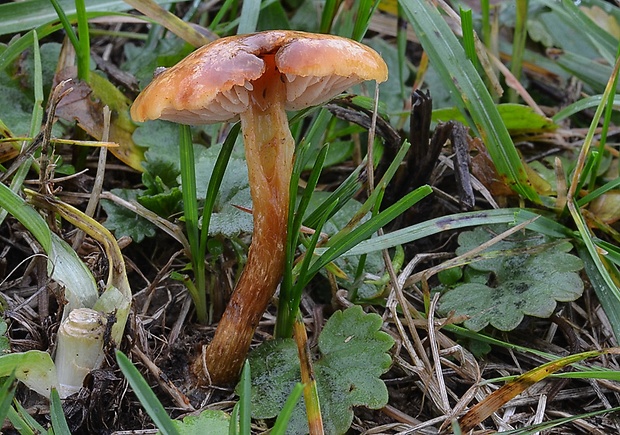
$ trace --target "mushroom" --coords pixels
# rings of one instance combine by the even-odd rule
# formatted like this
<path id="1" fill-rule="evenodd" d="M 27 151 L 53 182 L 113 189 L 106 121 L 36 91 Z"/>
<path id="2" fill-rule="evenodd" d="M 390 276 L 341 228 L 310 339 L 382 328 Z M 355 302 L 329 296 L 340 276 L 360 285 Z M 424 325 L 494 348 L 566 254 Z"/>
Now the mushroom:
<path id="1" fill-rule="evenodd" d="M 298 110 L 323 103 L 350 87 L 366 80 L 386 81 L 387 65 L 375 51 L 357 42 L 337 36 L 277 30 L 223 38 L 200 48 L 180 62 L 157 76 L 136 99 L 131 109 L 132 118 L 139 122 L 157 118 L 190 125 L 216 123 L 240 118 L 248 169 L 254 226 L 247 262 L 205 355 L 193 364 L 193 371 L 203 381 L 209 379 L 216 384 L 226 384 L 234 381 L 239 374 L 256 328 L 282 277 L 284 264 L 288 216 L 289 190 L 295 144 L 289 129 L 286 110 Z"/>

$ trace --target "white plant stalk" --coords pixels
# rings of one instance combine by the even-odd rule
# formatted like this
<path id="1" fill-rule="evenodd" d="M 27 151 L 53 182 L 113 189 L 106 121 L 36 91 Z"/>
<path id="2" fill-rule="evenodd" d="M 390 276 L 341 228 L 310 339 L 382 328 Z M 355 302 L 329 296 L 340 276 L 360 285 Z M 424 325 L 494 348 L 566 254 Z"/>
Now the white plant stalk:
<path id="1" fill-rule="evenodd" d="M 55 362 L 59 386 L 59 395 L 63 399 L 79 391 L 87 374 L 101 366 L 104 358 L 103 344 L 106 327 L 106 318 L 102 313 L 88 308 L 82 308 L 71 311 L 58 330 Z"/>

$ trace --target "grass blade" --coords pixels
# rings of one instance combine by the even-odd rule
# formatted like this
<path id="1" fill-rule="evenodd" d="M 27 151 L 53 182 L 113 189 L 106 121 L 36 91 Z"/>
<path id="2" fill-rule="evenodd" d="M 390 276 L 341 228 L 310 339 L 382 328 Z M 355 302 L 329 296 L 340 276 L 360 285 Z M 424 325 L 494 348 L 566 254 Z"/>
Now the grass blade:
<path id="1" fill-rule="evenodd" d="M 432 64 L 442 79 L 442 81 L 450 90 L 457 106 L 468 122 L 470 128 L 481 137 L 487 147 L 499 174 L 512 189 L 526 198 L 535 202 L 540 202 L 538 195 L 529 183 L 527 175 L 521 159 L 484 83 L 448 25 L 436 9 L 431 7 L 426 0 L 399 0 L 404 14 L 412 25 Z"/>
<path id="2" fill-rule="evenodd" d="M 50 0 L 67 35 L 76 53 L 77 61 L 78 76 L 81 80 L 88 81 L 90 73 L 90 41 L 88 23 L 88 19 L 86 15 L 86 8 L 84 0 L 75 0 L 76 13 L 78 26 L 79 38 L 76 34 L 67 16 L 57 0 Z"/>
<path id="3" fill-rule="evenodd" d="M 251 369 L 248 360 L 245 360 L 244 366 L 241 377 L 240 385 L 241 389 L 239 395 L 239 433 L 242 435 L 251 435 Z"/>
<path id="4" fill-rule="evenodd" d="M 238 435 L 239 433 L 238 426 L 239 402 L 237 402 L 233 408 L 231 415 L 230 423 L 229 428 L 229 432 L 228 430 L 229 435 Z"/>
<path id="5" fill-rule="evenodd" d="M 574 422 L 578 420 L 586 420 L 600 415 L 616 413 L 620 411 L 620 407 L 616 407 L 612 408 L 606 408 L 595 411 L 552 420 L 543 422 L 538 424 L 530 425 L 526 427 L 507 431 L 502 431 L 502 435 L 533 435 L 541 433 L 546 433 L 554 428 L 566 425 L 568 423 Z"/>
<path id="6" fill-rule="evenodd" d="M 478 61 L 478 59 L 476 51 L 475 42 L 473 19 L 473 14 L 471 9 L 465 9 L 461 7 L 460 12 L 462 26 L 463 42 L 464 49 L 467 56 L 475 66 Z"/>
<path id="7" fill-rule="evenodd" d="M 127 379 L 133 390 L 148 414 L 159 429 L 165 435 L 180 435 L 178 430 L 160 402 L 145 380 L 136 368 L 127 357 L 121 351 L 116 351 L 116 358 L 119 366 L 124 375 Z"/>
<path id="8" fill-rule="evenodd" d="M 261 0 L 244 0 L 242 6 L 237 33 L 242 34 L 252 33 L 256 31 L 259 16 L 261 8 Z"/>
<path id="9" fill-rule="evenodd" d="M 56 20 L 57 18 L 56 12 L 49 0 L 27 0 L 29 1 L 11 2 L 0 5 L 0 17 L 2 17 L 2 21 L 0 25 L 0 35 L 13 34 L 17 34 Z M 95 11 L 104 12 L 107 16 L 111 12 L 129 11 L 133 7 L 122 0 L 85 0 L 85 4 L 86 10 L 90 12 Z M 58 4 L 66 14 L 70 17 L 76 14 L 76 6 L 74 0 L 58 0 Z M 168 0 L 164 3 L 174 3 L 180 0 Z"/>
<path id="10" fill-rule="evenodd" d="M 331 238 L 328 244 L 333 245 L 337 244 L 343 239 L 347 237 L 357 223 L 361 221 L 366 214 L 372 211 L 377 210 L 383 196 L 384 192 L 392 178 L 395 174 L 409 149 L 410 143 L 405 141 L 396 155 L 393 159 L 382 178 L 376 184 L 374 189 L 366 201 L 362 205 L 347 225 Z"/>
<path id="11" fill-rule="evenodd" d="M 300 398 L 304 390 L 303 384 L 297 383 L 288 397 L 273 426 L 270 433 L 273 435 L 285 435 L 288 423 L 289 422 L 296 405 Z"/>
<path id="12" fill-rule="evenodd" d="M 598 253 L 596 246 L 589 248 L 586 246 L 578 247 L 579 256 L 584 262 L 585 270 L 604 311 L 610 321 L 615 336 L 620 338 L 620 295 L 618 289 L 620 282 L 620 274 L 612 262 L 606 259 L 592 253 Z"/>
<path id="13" fill-rule="evenodd" d="M 55 11 L 69 40 L 76 51 L 79 49 L 79 41 L 77 35 L 74 30 L 70 22 L 60 4 L 58 0 L 50 0 L 50 2 L 54 8 Z"/>
<path id="14" fill-rule="evenodd" d="M 308 426 L 310 434 L 324 434 L 324 429 L 316 379 L 312 363 L 305 325 L 302 321 L 301 316 L 297 316 L 294 326 L 293 336 L 297 346 L 300 365 L 301 377 L 304 387 L 304 399 Z"/>
<path id="15" fill-rule="evenodd" d="M 554 123 L 558 123 L 572 115 L 590 108 L 598 106 L 602 101 L 603 95 L 598 94 L 583 98 L 557 112 L 552 118 Z M 620 106 L 620 96 L 615 96 L 612 104 L 616 107 Z"/>
<path id="16" fill-rule="evenodd" d="M 71 435 L 71 432 L 68 426 L 64 413 L 58 392 L 56 389 L 52 389 L 51 393 L 50 402 L 50 414 L 52 425 L 54 435 Z"/>
<path id="17" fill-rule="evenodd" d="M 294 323 L 296 318 L 304 287 L 309 283 L 312 278 L 319 270 L 308 272 L 313 256 L 312 254 L 319 240 L 321 232 L 328 218 L 338 206 L 339 202 L 333 202 L 322 217 L 315 229 L 315 231 L 307 247 L 306 253 L 301 265 L 298 279 L 289 295 L 290 299 L 285 302 L 287 305 L 287 310 L 282 312 L 282 319 L 280 331 L 281 337 L 289 337 L 292 335 Z"/>
<path id="18" fill-rule="evenodd" d="M 196 291 L 188 287 L 196 309 L 196 315 L 199 322 L 204 324 L 208 322 L 206 293 L 206 281 L 204 265 L 205 252 L 200 249 L 200 233 L 198 219 L 198 208 L 195 166 L 195 160 L 191 130 L 189 126 L 185 125 L 180 125 L 180 159 L 183 208 L 186 230 L 191 252 L 189 254 L 192 263 L 195 280 Z"/>
<path id="19" fill-rule="evenodd" d="M 588 276 L 592 275 L 592 279 L 599 281 L 597 296 L 600 292 L 599 298 L 605 312 L 612 320 L 612 327 L 616 338 L 620 337 L 620 291 L 618 279 L 620 274 L 614 264 L 609 262 L 601 256 L 594 242 L 593 238 L 582 211 L 577 205 L 575 198 L 579 189 L 588 176 L 586 165 L 591 155 L 590 150 L 592 146 L 595 132 L 606 105 L 601 103 L 596 110 L 580 151 L 576 166 L 573 173 L 567 197 L 567 207 L 576 225 L 585 247 L 582 253 L 584 257 L 589 256 L 594 267 L 590 269 Z M 611 101 L 610 96 L 615 88 L 620 67 L 620 46 L 614 64 L 614 68 L 603 95 L 603 101 Z"/>
<path id="20" fill-rule="evenodd" d="M 572 232 L 567 228 L 553 220 L 540 216 L 533 212 L 521 209 L 497 209 L 480 212 L 471 212 L 454 214 L 430 220 L 364 241 L 348 251 L 345 255 L 361 255 L 405 244 L 445 231 L 454 230 L 467 227 L 500 223 L 517 224 L 533 218 L 538 217 L 533 223 L 529 224 L 526 228 L 554 237 L 572 237 Z"/>
<path id="21" fill-rule="evenodd" d="M 13 373 L 10 376 L 2 380 L 2 384 L 0 388 L 0 421 L 4 421 L 6 418 L 10 408 L 15 392 L 17 384 L 15 383 L 16 379 Z"/>
<path id="22" fill-rule="evenodd" d="M 227 166 L 233 151 L 236 140 L 240 131 L 240 123 L 236 123 L 231 129 L 223 144 L 213 169 L 206 192 L 205 204 L 203 210 L 201 226 L 200 243 L 200 251 L 206 251 L 209 226 L 212 213 L 215 206 L 216 198 L 226 171 Z"/>
<path id="23" fill-rule="evenodd" d="M 211 39 L 201 33 L 189 24 L 185 22 L 180 18 L 163 8 L 155 0 L 124 0 L 130 5 L 151 19 L 167 29 L 196 48 L 211 42 Z"/>
<path id="24" fill-rule="evenodd" d="M 519 80 L 521 76 L 524 51 L 527 37 L 527 30 L 528 0 L 516 0 L 516 14 L 515 33 L 513 43 L 511 65 L 511 72 L 516 79 Z M 511 88 L 509 91 L 509 101 L 513 103 L 518 103 L 518 96 L 515 90 Z"/>
<path id="25" fill-rule="evenodd" d="M 338 9 L 341 3 L 341 0 L 326 0 L 322 12 L 319 33 L 330 33 L 332 25 Z"/>
<path id="26" fill-rule="evenodd" d="M 305 162 L 305 156 L 309 143 L 305 142 L 300 149 L 295 159 L 293 174 L 291 181 L 291 192 L 289 212 L 289 230 L 287 236 L 286 265 L 280 292 L 280 303 L 276 322 L 275 333 L 276 337 L 290 337 L 294 320 L 296 316 L 297 308 L 296 302 L 301 298 L 296 292 L 301 290 L 293 284 L 294 257 L 298 242 L 303 217 L 318 181 L 328 150 L 327 146 L 322 148 L 316 160 L 300 202 L 296 210 L 292 210 L 296 201 L 298 181 Z M 319 235 L 321 230 L 316 230 L 315 237 Z"/>
<path id="27" fill-rule="evenodd" d="M 309 276 L 316 274 L 319 270 L 330 262 L 342 255 L 363 241 L 367 239 L 380 228 L 382 228 L 416 203 L 431 193 L 432 189 L 428 186 L 423 186 L 408 194 L 396 203 L 357 227 L 346 237 L 329 247 L 311 267 L 309 272 Z"/>
<path id="28" fill-rule="evenodd" d="M 201 303 L 206 291 L 206 279 L 205 275 L 204 264 L 207 248 L 210 222 L 218 193 L 226 171 L 227 166 L 240 130 L 240 123 L 236 123 L 231 129 L 220 150 L 208 184 L 204 203 L 199 237 L 198 252 L 192 255 L 196 255 L 195 268 L 200 268 L 200 278 L 204 284 L 204 287 L 198 287 L 196 291 L 200 292 Z M 211 316 L 214 308 L 213 303 L 215 297 L 212 289 L 210 288 L 211 309 L 209 311 L 207 320 L 212 321 Z"/>
<path id="29" fill-rule="evenodd" d="M 352 39 L 359 41 L 361 41 L 367 31 L 370 24 L 371 19 L 379 3 L 379 0 L 360 0 L 355 23 L 352 33 Z"/>
<path id="30" fill-rule="evenodd" d="M 78 76 L 80 79 L 88 82 L 90 74 L 90 40 L 88 20 L 86 13 L 86 9 L 85 0 L 75 0 L 77 19 L 78 17 L 78 38 L 79 44 L 75 48 L 78 61 Z"/>
<path id="31" fill-rule="evenodd" d="M 37 422 L 19 402 L 15 401 L 14 407 L 9 408 L 8 417 L 15 429 L 22 435 L 34 435 L 47 434 L 48 432 Z"/>
<path id="32" fill-rule="evenodd" d="M 550 8 L 560 17 L 565 21 L 581 29 L 583 35 L 591 41 L 592 45 L 607 62 L 609 64 L 613 65 L 618 41 L 599 24 L 594 21 L 583 12 L 576 3 L 571 0 L 564 0 L 560 1 L 554 0 L 542 0 L 543 4 Z"/>

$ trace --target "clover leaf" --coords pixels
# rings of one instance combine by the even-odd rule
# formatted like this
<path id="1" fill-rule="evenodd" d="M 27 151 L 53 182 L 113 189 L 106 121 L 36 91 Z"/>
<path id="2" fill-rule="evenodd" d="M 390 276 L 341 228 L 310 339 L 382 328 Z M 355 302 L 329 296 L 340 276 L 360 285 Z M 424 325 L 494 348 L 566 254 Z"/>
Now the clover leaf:
<path id="1" fill-rule="evenodd" d="M 377 314 L 366 314 L 358 305 L 341 312 L 334 313 L 326 324 L 319 338 L 318 345 L 320 356 L 314 364 L 314 368 L 325 433 L 330 434 L 341 434 L 347 431 L 353 421 L 353 406 L 365 406 L 372 409 L 379 409 L 388 403 L 388 390 L 379 376 L 387 371 L 391 364 L 391 358 L 387 352 L 394 345 L 394 340 L 387 334 L 380 331 L 382 320 Z M 296 344 L 292 339 L 279 339 L 262 343 L 249 357 L 252 374 L 252 410 L 254 418 L 266 419 L 276 417 L 300 376 Z M 287 434 L 304 434 L 308 432 L 304 404 L 300 400 L 289 423 Z"/>
<path id="2" fill-rule="evenodd" d="M 466 315 L 470 318 L 464 322 L 464 326 L 477 332 L 489 324 L 500 330 L 508 331 L 517 327 L 526 315 L 544 318 L 549 317 L 556 308 L 557 301 L 566 302 L 575 300 L 581 296 L 584 286 L 578 272 L 584 265 L 578 257 L 568 253 L 573 248 L 569 242 L 556 240 L 530 231 L 515 234 L 486 250 L 482 260 L 473 262 L 464 270 L 465 281 L 444 293 L 440 299 L 440 311 L 446 313 L 453 310 L 457 315 Z M 461 233 L 458 240 L 460 245 L 456 252 L 460 255 L 487 241 L 506 228 L 494 226 Z"/>

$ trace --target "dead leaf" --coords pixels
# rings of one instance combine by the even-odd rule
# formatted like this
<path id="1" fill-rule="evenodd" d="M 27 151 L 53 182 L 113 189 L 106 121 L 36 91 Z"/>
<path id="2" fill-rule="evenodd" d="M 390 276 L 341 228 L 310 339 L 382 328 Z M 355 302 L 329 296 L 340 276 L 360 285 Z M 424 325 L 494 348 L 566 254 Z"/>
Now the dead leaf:
<path id="1" fill-rule="evenodd" d="M 585 14 L 600 27 L 606 31 L 610 34 L 616 39 L 620 39 L 620 26 L 614 15 L 608 12 L 604 11 L 601 7 L 597 6 L 587 7 L 583 6 L 579 9 Z"/>
<path id="2" fill-rule="evenodd" d="M 471 172 L 487 189 L 495 198 L 502 197 L 510 197 L 515 195 L 514 191 L 505 183 L 497 172 L 491 158 L 488 153 L 484 144 L 479 138 L 473 138 L 470 143 L 472 153 L 471 164 Z"/>
<path id="3" fill-rule="evenodd" d="M 479 424 L 498 410 L 508 402 L 531 386 L 568 365 L 590 358 L 594 358 L 606 353 L 616 354 L 618 351 L 617 347 L 600 351 L 590 351 L 568 356 L 542 365 L 531 370 L 513 380 L 492 393 L 483 400 L 471 408 L 459 421 L 462 432 L 466 433 L 474 429 Z"/>
<path id="4" fill-rule="evenodd" d="M 620 190 L 612 190 L 604 194 L 603 194 L 592 201 L 589 206 L 589 211 L 601 221 L 610 225 L 614 223 L 620 219 Z"/>
<path id="5" fill-rule="evenodd" d="M 9 141 L 5 142 L 0 142 L 0 163 L 7 161 L 16 157 L 19 153 L 19 148 L 18 141 Z M 0 120 L 0 137 L 9 139 L 14 137 L 12 133 L 8 127 Z"/>
<path id="6" fill-rule="evenodd" d="M 120 147 L 110 148 L 110 152 L 129 166 L 139 171 L 144 171 L 141 164 L 144 159 L 144 148 L 138 146 L 133 142 L 132 135 L 137 126 L 130 120 L 129 109 L 132 102 L 105 78 L 93 71 L 90 75 L 90 84 L 76 79 L 77 73 L 76 67 L 66 67 L 56 74 L 55 83 L 67 79 L 72 79 L 71 86 L 74 90 L 59 102 L 56 111 L 56 116 L 69 121 L 76 121 L 80 127 L 95 139 L 101 140 L 103 135 L 103 107 L 107 105 L 112 113 L 109 141 L 118 143 Z"/>

